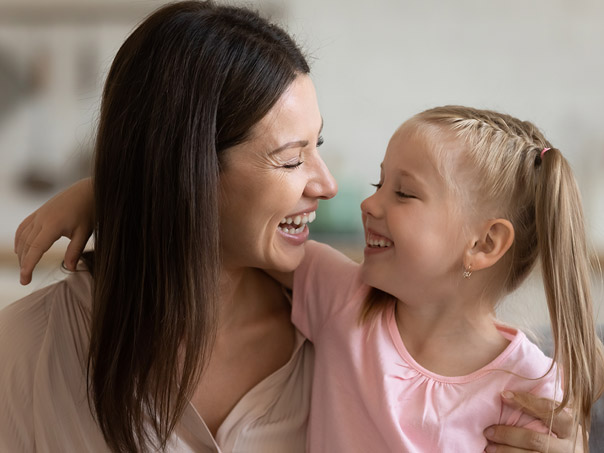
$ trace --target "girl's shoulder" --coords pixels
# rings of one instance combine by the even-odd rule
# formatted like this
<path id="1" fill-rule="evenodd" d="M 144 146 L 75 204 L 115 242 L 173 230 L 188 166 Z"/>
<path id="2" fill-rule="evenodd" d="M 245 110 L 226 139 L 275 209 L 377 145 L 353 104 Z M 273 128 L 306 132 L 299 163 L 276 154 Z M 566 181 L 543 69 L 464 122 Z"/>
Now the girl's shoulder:
<path id="1" fill-rule="evenodd" d="M 509 348 L 504 353 L 505 363 L 504 368 L 509 367 L 513 368 L 513 372 L 531 379 L 538 379 L 550 374 L 555 375 L 556 367 L 552 367 L 552 359 L 545 354 L 522 330 L 502 324 L 498 324 L 497 327 L 501 334 L 511 341 Z"/>
<path id="2" fill-rule="evenodd" d="M 326 272 L 347 273 L 351 273 L 358 272 L 360 264 L 354 261 L 348 256 L 331 246 L 327 244 L 310 240 L 305 246 L 305 256 L 301 266 L 307 265 L 311 265 Z"/>

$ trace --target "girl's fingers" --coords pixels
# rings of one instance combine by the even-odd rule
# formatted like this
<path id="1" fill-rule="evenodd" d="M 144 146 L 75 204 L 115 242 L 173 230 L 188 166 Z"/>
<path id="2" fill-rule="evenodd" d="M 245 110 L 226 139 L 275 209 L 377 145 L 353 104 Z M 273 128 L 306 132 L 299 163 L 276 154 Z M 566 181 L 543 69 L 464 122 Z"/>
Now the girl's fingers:
<path id="1" fill-rule="evenodd" d="M 21 267 L 20 276 L 21 285 L 26 285 L 31 282 L 33 270 L 44 254 L 61 235 L 52 234 L 49 229 L 40 228 L 34 228 L 29 235 L 20 257 L 20 263 Z"/>
<path id="2" fill-rule="evenodd" d="M 69 270 L 74 271 L 76 270 L 76 266 L 79 259 L 82 254 L 88 240 L 89 236 L 86 232 L 84 232 L 80 229 L 75 232 L 70 242 L 67 247 L 65 254 L 65 265 Z"/>
<path id="3" fill-rule="evenodd" d="M 557 407 L 559 403 L 549 399 L 541 398 L 529 393 L 519 392 L 511 392 L 507 391 L 502 393 L 502 398 L 504 402 L 512 407 L 518 408 L 526 413 L 542 420 L 545 425 L 549 427 L 551 422 L 551 428 L 558 438 L 568 438 L 575 434 L 572 414 L 564 410 L 555 415 L 552 410 Z"/>
<path id="4" fill-rule="evenodd" d="M 24 232 L 26 228 L 31 226 L 31 222 L 35 214 L 34 212 L 33 214 L 31 214 L 22 221 L 18 227 L 16 233 L 15 232 L 14 245 L 14 253 L 17 253 L 18 245 L 21 241 L 23 237 Z"/>
<path id="5" fill-rule="evenodd" d="M 34 227 L 34 223 L 31 223 L 25 227 L 21 232 L 16 240 L 16 248 L 15 253 L 17 254 L 20 266 L 22 261 L 24 249 L 26 248 L 28 239 Z"/>

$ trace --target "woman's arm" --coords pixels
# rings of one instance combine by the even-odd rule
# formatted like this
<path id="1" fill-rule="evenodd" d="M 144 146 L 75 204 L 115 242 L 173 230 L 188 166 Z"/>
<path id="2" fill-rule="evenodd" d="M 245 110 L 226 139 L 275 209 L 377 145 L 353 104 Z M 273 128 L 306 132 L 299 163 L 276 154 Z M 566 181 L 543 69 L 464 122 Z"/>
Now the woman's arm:
<path id="1" fill-rule="evenodd" d="M 516 392 L 518 393 L 504 392 L 502 398 L 505 403 L 522 410 L 526 413 L 542 420 L 547 426 L 551 425 L 552 432 L 556 434 L 557 438 L 547 434 L 535 432 L 524 428 L 500 425 L 492 426 L 485 430 L 485 435 L 489 442 L 486 452 L 509 453 L 534 452 L 563 453 L 578 453 L 584 451 L 580 426 L 578 432 L 574 431 L 573 416 L 566 411 L 562 411 L 551 418 L 552 412 L 552 401 L 528 393 Z"/>
<path id="2" fill-rule="evenodd" d="M 23 286 L 31 282 L 33 270 L 42 256 L 60 237 L 64 236 L 71 239 L 65 254 L 65 266 L 71 270 L 75 270 L 76 264 L 93 230 L 94 222 L 94 208 L 93 191 L 91 179 L 87 178 L 79 181 L 64 191 L 55 196 L 26 218 L 19 226 L 15 235 L 14 250 L 18 256 L 20 265 L 20 281 Z"/>

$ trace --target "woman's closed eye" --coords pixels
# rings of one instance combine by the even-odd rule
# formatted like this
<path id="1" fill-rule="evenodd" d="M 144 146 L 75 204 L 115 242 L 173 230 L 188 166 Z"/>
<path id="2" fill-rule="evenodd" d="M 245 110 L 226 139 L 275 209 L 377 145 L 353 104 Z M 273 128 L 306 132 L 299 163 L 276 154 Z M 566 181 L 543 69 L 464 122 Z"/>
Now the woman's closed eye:
<path id="1" fill-rule="evenodd" d="M 297 160 L 299 161 L 293 163 L 287 164 L 282 165 L 282 168 L 287 169 L 293 169 L 298 168 L 305 162 L 301 160 Z"/>
<path id="2" fill-rule="evenodd" d="M 281 167 L 285 169 L 294 169 L 300 167 L 304 162 L 300 157 L 297 161 L 290 163 L 283 164 Z M 322 136 L 319 136 L 316 145 L 317 149 L 318 148 L 324 143 L 324 140 Z"/>

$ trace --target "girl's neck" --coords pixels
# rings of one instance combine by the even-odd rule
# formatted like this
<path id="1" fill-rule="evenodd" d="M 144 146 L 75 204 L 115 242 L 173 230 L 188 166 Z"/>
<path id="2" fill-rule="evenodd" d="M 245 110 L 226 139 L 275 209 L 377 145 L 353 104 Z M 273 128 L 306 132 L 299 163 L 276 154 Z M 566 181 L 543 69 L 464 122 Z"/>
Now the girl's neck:
<path id="1" fill-rule="evenodd" d="M 478 304 L 466 308 L 453 304 L 442 306 L 410 306 L 397 300 L 396 311 L 396 321 L 399 333 L 407 350 L 417 363 L 431 372 L 444 376 L 464 376 L 480 369 L 490 363 L 510 344 L 499 332 L 494 323 L 493 311 L 488 304 Z"/>

